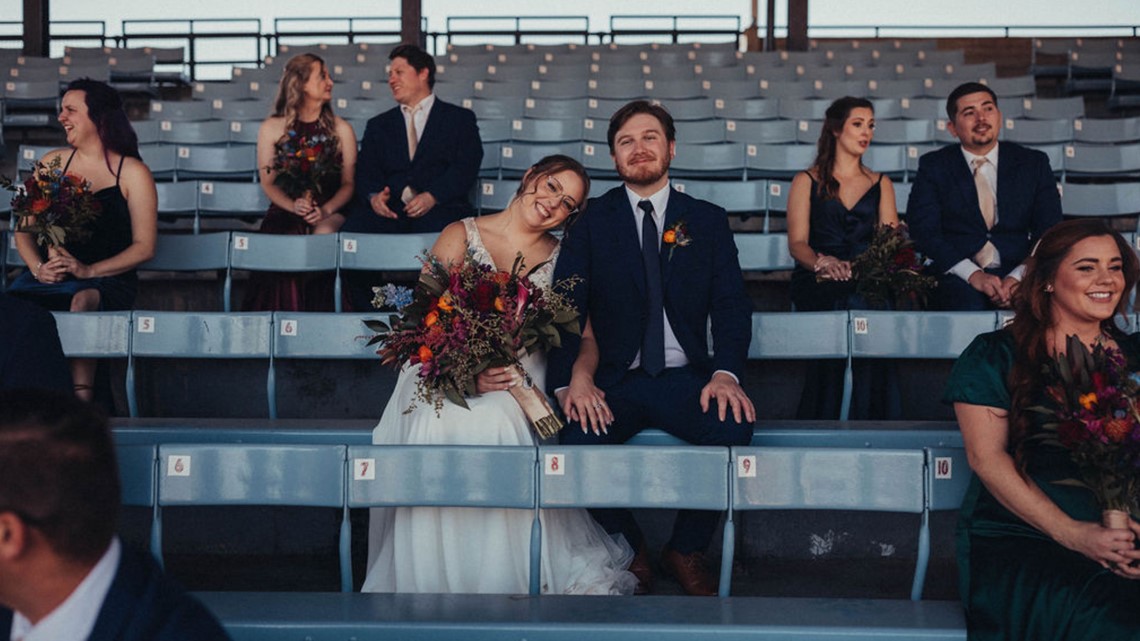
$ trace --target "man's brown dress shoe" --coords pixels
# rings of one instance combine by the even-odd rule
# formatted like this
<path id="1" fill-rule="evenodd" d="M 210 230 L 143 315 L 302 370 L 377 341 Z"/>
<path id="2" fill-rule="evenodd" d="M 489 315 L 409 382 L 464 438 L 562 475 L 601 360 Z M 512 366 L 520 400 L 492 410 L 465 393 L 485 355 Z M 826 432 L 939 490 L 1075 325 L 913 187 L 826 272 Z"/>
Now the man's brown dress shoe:
<path id="1" fill-rule="evenodd" d="M 638 550 L 628 568 L 628 571 L 634 574 L 639 581 L 634 593 L 636 595 L 641 595 L 650 594 L 652 590 L 653 572 L 646 549 L 643 545 Z"/>
<path id="2" fill-rule="evenodd" d="M 682 554 L 666 546 L 662 553 L 661 561 L 665 572 L 675 578 L 680 584 L 686 593 L 693 596 L 717 596 L 716 582 L 707 567 L 707 561 L 703 553 L 699 552 L 688 554 Z"/>

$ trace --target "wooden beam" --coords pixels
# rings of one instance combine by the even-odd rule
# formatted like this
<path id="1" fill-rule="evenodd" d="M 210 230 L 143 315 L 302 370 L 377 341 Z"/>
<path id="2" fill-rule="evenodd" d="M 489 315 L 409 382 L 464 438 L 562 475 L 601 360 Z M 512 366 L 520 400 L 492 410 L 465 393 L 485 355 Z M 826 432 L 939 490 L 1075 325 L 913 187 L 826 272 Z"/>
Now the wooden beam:
<path id="1" fill-rule="evenodd" d="M 48 57 L 50 52 L 50 36 L 49 29 L 50 21 L 49 0 L 23 0 L 23 54 L 29 56 Z"/>
<path id="2" fill-rule="evenodd" d="M 422 48 L 426 48 L 425 37 L 421 29 L 422 19 L 422 0 L 401 0 L 402 21 L 401 34 L 401 42 L 415 44 Z"/>
<path id="3" fill-rule="evenodd" d="M 790 51 L 806 51 L 809 45 L 808 34 L 808 0 L 788 0 L 788 32 L 786 42 L 786 48 Z"/>

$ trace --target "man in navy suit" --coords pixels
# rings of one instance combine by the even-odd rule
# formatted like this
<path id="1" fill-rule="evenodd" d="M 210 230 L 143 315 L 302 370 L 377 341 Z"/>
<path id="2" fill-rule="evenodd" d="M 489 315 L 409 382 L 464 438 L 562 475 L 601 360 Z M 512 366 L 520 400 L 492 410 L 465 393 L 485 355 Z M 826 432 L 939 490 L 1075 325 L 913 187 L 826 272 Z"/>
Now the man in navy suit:
<path id="1" fill-rule="evenodd" d="M 624 184 L 590 201 L 584 214 L 566 230 L 554 279 L 579 278 L 572 297 L 586 322 L 583 338 L 564 334 L 562 347 L 550 353 L 547 381 L 571 423 L 562 432 L 563 444 L 621 444 L 646 427 L 658 427 L 690 443 L 705 445 L 742 445 L 750 442 L 756 410 L 741 386 L 751 331 L 751 303 L 745 292 L 733 236 L 724 209 L 671 189 L 667 170 L 675 152 L 675 127 L 666 109 L 640 100 L 621 107 L 611 118 L 608 133 L 610 151 Z M 662 564 L 690 594 L 715 595 L 717 586 L 702 557 L 721 518 L 719 512 L 680 511 L 671 538 L 662 554 Z M 621 532 L 638 552 L 631 569 L 640 579 L 639 591 L 649 591 L 652 578 L 643 536 L 628 510 L 598 510 L 593 514 L 609 532 Z M 707 337 L 711 318 L 714 350 L 711 357 Z"/>
<path id="2" fill-rule="evenodd" d="M 398 106 L 368 120 L 356 165 L 354 202 L 342 231 L 370 233 L 412 233 L 439 232 L 449 224 L 475 212 L 468 197 L 474 186 L 483 155 L 482 145 L 473 111 L 438 99 L 433 92 L 436 68 L 434 57 L 413 45 L 403 43 L 389 53 L 388 83 Z M 352 287 L 353 305 L 359 309 L 369 309 L 374 276 L 351 273 L 347 277 Z"/>
<path id="3" fill-rule="evenodd" d="M 104 416 L 71 394 L 27 389 L 19 393 L 0 391 L 0 639 L 35 641 L 78 639 L 93 641 L 228 641 L 228 636 L 213 616 L 199 603 L 166 580 L 150 555 L 125 549 L 115 536 L 120 499 L 120 486 L 111 436 Z"/>
<path id="4" fill-rule="evenodd" d="M 993 91 L 983 84 L 972 82 L 958 86 L 947 99 L 948 130 L 961 142 L 923 155 L 908 202 L 907 219 L 916 247 L 931 260 L 940 280 L 931 301 L 934 308 L 945 310 L 984 310 L 1007 306 L 1024 270 L 1021 265 L 1043 232 L 1062 219 L 1060 199 L 1047 155 L 1011 142 L 997 142 L 1003 120 Z"/>

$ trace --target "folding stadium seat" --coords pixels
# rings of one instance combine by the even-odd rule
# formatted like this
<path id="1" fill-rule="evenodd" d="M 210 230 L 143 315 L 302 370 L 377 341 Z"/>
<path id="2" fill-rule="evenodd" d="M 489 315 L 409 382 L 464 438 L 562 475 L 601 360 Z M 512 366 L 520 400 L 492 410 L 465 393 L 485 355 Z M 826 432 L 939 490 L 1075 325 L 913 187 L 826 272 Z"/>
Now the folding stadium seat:
<path id="1" fill-rule="evenodd" d="M 745 145 L 741 143 L 728 143 L 707 145 L 678 143 L 676 147 L 676 156 L 673 160 L 670 169 L 670 175 L 680 178 L 717 178 L 742 180 L 744 176 L 745 158 Z"/>
<path id="2" fill-rule="evenodd" d="M 391 271 L 418 272 L 422 266 L 420 259 L 425 251 L 431 249 L 438 237 L 437 233 L 395 234 L 373 234 L 342 232 L 337 235 L 338 239 L 337 274 L 334 295 L 338 313 L 342 308 L 343 271 Z"/>
<path id="3" fill-rule="evenodd" d="M 475 114 L 477 119 L 484 120 L 494 120 L 498 119 L 507 120 L 521 118 L 523 114 L 523 99 L 515 97 L 494 98 L 490 97 L 464 99 L 461 104 L 464 108 L 471 109 Z M 374 116 L 380 112 L 372 112 Z"/>
<path id="4" fill-rule="evenodd" d="M 1020 101 L 1024 110 L 1024 117 L 1034 119 L 1072 119 L 1084 117 L 1085 111 L 1084 98 L 1079 95 L 1066 98 L 1025 98 Z"/>
<path id="5" fill-rule="evenodd" d="M 759 80 L 760 94 L 765 99 L 777 99 L 782 103 L 787 100 L 792 102 L 812 98 L 816 92 L 812 83 L 803 81 L 771 81 L 763 79 Z"/>
<path id="6" fill-rule="evenodd" d="M 1068 160 L 1066 151 L 1070 145 L 1054 144 L 1032 144 L 1027 146 L 1046 154 L 1052 170 L 1055 175 L 1064 178 L 1064 173 L 1067 169 Z"/>
<path id="7" fill-rule="evenodd" d="M 1024 144 L 1035 144 L 1068 143 L 1073 140 L 1073 121 L 1068 119 L 1033 120 L 1024 119 L 1005 119 L 1001 139 Z"/>
<path id="8" fill-rule="evenodd" d="M 226 123 L 229 130 L 229 143 L 232 145 L 256 145 L 261 121 L 255 120 L 231 120 Z"/>
<path id="9" fill-rule="evenodd" d="M 230 140 L 230 123 L 220 120 L 198 121 L 178 121 L 160 120 L 158 124 L 158 142 L 167 144 L 182 145 L 226 145 Z"/>
<path id="10" fill-rule="evenodd" d="M 714 101 L 717 117 L 728 120 L 770 120 L 779 118 L 779 104 L 778 100 L 762 99 L 748 99 L 740 100 L 715 98 Z"/>
<path id="11" fill-rule="evenodd" d="M 54 145 L 33 145 L 21 144 L 18 149 L 16 161 L 16 167 L 18 176 L 23 176 L 31 172 L 33 168 L 33 163 L 43 158 L 44 155 L 58 147 Z M 4 198 L 5 202 L 11 198 Z"/>
<path id="12" fill-rule="evenodd" d="M 814 90 L 813 97 L 832 100 L 845 96 L 854 95 L 861 95 L 865 92 L 866 82 L 858 80 L 824 80 L 816 79 L 811 81 Z"/>
<path id="13" fill-rule="evenodd" d="M 609 118 L 620 108 L 630 101 L 626 99 L 611 99 L 605 98 L 591 97 L 586 99 L 587 109 L 587 117 L 603 122 L 608 122 Z"/>
<path id="14" fill-rule="evenodd" d="M 801 80 L 806 72 L 806 68 L 802 66 L 791 65 L 787 66 L 759 66 L 755 67 L 755 72 L 749 72 L 749 78 L 757 80 L 764 80 L 770 82 L 791 82 Z"/>
<path id="15" fill-rule="evenodd" d="M 477 121 L 481 141 L 484 143 L 498 143 L 510 141 L 512 136 L 511 125 L 512 121 L 503 119 L 496 119 L 494 120 L 481 120 Z"/>
<path id="16" fill-rule="evenodd" d="M 722 120 L 699 120 L 697 121 L 682 121 L 676 123 L 676 139 L 678 143 L 697 144 L 713 144 L 725 142 L 725 126 Z"/>
<path id="17" fill-rule="evenodd" d="M 586 142 L 581 145 L 579 159 L 587 170 L 593 182 L 599 179 L 616 179 L 617 175 L 614 162 L 605 143 L 596 143 Z"/>
<path id="18" fill-rule="evenodd" d="M 755 179 L 759 177 L 783 179 L 790 180 L 796 173 L 805 169 L 810 166 L 815 157 L 816 151 L 815 145 L 803 144 L 795 145 L 747 145 L 745 163 L 749 178 Z"/>
<path id="19" fill-rule="evenodd" d="M 778 111 L 781 118 L 800 120 L 823 120 L 825 115 L 826 110 L 831 104 L 830 100 L 810 99 L 797 100 L 793 99 L 780 99 Z"/>
<path id="20" fill-rule="evenodd" d="M 1110 108 L 1119 109 L 1140 105 L 1140 82 L 1140 65 L 1127 65 L 1121 64 L 1114 67 L 1108 104 Z"/>
<path id="21" fill-rule="evenodd" d="M 784 119 L 780 120 L 760 121 L 751 121 L 723 120 L 722 127 L 726 141 L 754 144 L 782 144 L 795 143 L 797 139 L 797 122 L 793 120 Z"/>
<path id="22" fill-rule="evenodd" d="M 517 98 L 521 104 L 521 99 L 528 97 L 530 90 L 530 80 L 512 80 L 504 81 L 477 80 L 472 85 L 471 97 L 495 99 Z"/>
<path id="23" fill-rule="evenodd" d="M 885 66 L 859 66 L 848 64 L 843 67 L 846 78 L 868 82 L 872 80 L 883 81 L 911 79 L 925 75 L 917 72 L 906 74 L 908 68 L 903 65 Z"/>
<path id="24" fill-rule="evenodd" d="M 568 99 L 532 97 L 524 100 L 524 116 L 530 118 L 585 119 L 587 112 L 587 104 L 585 98 L 579 99 Z M 583 82 L 583 95 L 585 85 Z"/>
<path id="25" fill-rule="evenodd" d="M 157 209 L 160 223 L 177 223 L 179 219 L 188 219 L 196 233 L 198 226 L 198 185 L 196 181 L 178 182 L 156 182 L 158 205 Z"/>
<path id="26" fill-rule="evenodd" d="M 963 49 L 949 50 L 939 50 L 938 51 L 934 45 L 920 49 L 915 52 L 915 60 L 917 65 L 927 67 L 940 67 L 945 68 L 946 65 L 952 65 L 956 67 L 965 64 L 965 53 Z"/>
<path id="27" fill-rule="evenodd" d="M 210 101 L 216 98 L 234 100 L 249 99 L 249 87 L 247 82 L 195 82 L 192 86 L 192 99 Z"/>
<path id="28" fill-rule="evenodd" d="M 1006 98 L 1036 97 L 1036 79 L 1031 75 L 1024 75 L 1004 78 L 992 78 L 988 79 L 986 84 L 998 95 L 999 99 Z"/>
<path id="29" fill-rule="evenodd" d="M 486 65 L 465 66 L 451 65 L 437 65 L 436 76 L 437 83 L 457 84 L 455 83 L 469 85 L 473 82 L 486 79 L 488 75 Z"/>
<path id="30" fill-rule="evenodd" d="M 530 97 L 540 99 L 552 101 L 557 100 L 576 100 L 586 98 L 588 93 L 587 86 L 587 81 L 584 77 L 577 79 L 544 79 L 532 81 L 530 87 Z"/>
<path id="31" fill-rule="evenodd" d="M 273 85 L 277 85 L 282 75 L 281 69 L 270 67 L 263 68 L 255 67 L 240 67 L 234 66 L 231 73 L 231 82 L 259 82 L 258 91 L 261 84 Z"/>
<path id="32" fill-rule="evenodd" d="M 916 53 L 912 51 L 900 50 L 884 50 L 876 49 L 871 52 L 872 64 L 879 67 L 888 67 L 892 68 L 898 65 L 910 66 L 916 64 L 918 60 Z"/>
<path id="33" fill-rule="evenodd" d="M 519 182 L 515 180 L 503 180 L 485 179 L 479 181 L 477 207 L 483 214 L 501 211 L 505 209 L 513 198 Z"/>
<path id="34" fill-rule="evenodd" d="M 647 90 L 642 79 L 612 79 L 608 77 L 604 79 L 592 79 L 587 82 L 587 93 L 590 98 L 616 100 L 626 102 L 647 97 Z"/>
<path id="35" fill-rule="evenodd" d="M 707 81 L 708 85 L 705 94 L 715 99 L 730 100 L 761 99 L 761 92 L 759 82 L 754 79 L 743 79 L 745 80 Z"/>
<path id="36" fill-rule="evenodd" d="M 67 84 L 74 80 L 82 78 L 88 78 L 102 82 L 109 83 L 110 79 L 110 68 L 105 64 L 92 64 L 75 63 L 59 65 L 58 71 L 61 87 L 66 87 Z"/>
<path id="37" fill-rule="evenodd" d="M 907 167 L 906 158 L 906 145 L 871 145 L 864 154 L 863 163 L 875 171 L 886 174 L 895 180 L 900 180 L 905 176 Z"/>
<path id="38" fill-rule="evenodd" d="M 962 80 L 949 78 L 923 78 L 923 95 L 928 98 L 940 101 L 944 103 L 946 97 L 958 86 L 964 82 Z"/>
<path id="39" fill-rule="evenodd" d="M 576 142 L 581 141 L 583 136 L 583 121 L 576 119 L 529 119 L 518 118 L 511 121 L 511 138 L 513 142 L 532 143 L 553 143 Z"/>
<path id="40" fill-rule="evenodd" d="M 812 145 L 816 145 L 822 132 L 823 125 L 823 121 L 819 120 L 800 120 L 795 121 L 796 129 L 796 142 L 800 144 Z"/>
<path id="41" fill-rule="evenodd" d="M 745 65 L 720 66 L 712 65 L 699 64 L 694 66 L 694 72 L 699 79 L 713 81 L 741 81 L 750 79 Z"/>
<path id="42" fill-rule="evenodd" d="M 235 232 L 231 235 L 230 252 L 230 269 L 262 272 L 335 272 L 337 268 L 337 238 L 334 234 L 294 235 Z M 335 301 L 329 300 L 329 308 L 335 307 Z M 271 418 L 275 417 L 271 408 Z M 231 295 L 227 291 L 227 300 Z"/>
<path id="43" fill-rule="evenodd" d="M 154 257 L 139 266 L 139 271 L 178 272 L 199 272 L 214 271 L 217 282 L 218 296 L 217 310 L 230 311 L 228 294 L 230 281 L 229 260 L 230 232 L 215 232 L 200 234 L 158 234 Z M 149 286 L 148 281 L 142 280 L 143 288 Z M 180 185 L 188 183 L 166 183 L 170 185 Z"/>
<path id="44" fill-rule="evenodd" d="M 0 103 L 0 123 L 5 127 L 47 127 L 53 124 L 59 112 L 61 92 L 57 74 L 53 71 L 51 80 L 22 80 L 8 79 L 3 82 L 3 99 Z M 23 77 L 40 77 L 38 72 L 30 72 Z"/>
<path id="45" fill-rule="evenodd" d="M 919 97 L 923 95 L 922 81 L 918 79 L 869 79 L 866 83 L 866 97 L 898 99 Z"/>
<path id="46" fill-rule="evenodd" d="M 997 77 L 996 66 L 992 61 L 987 63 L 971 64 L 946 64 L 941 66 L 942 77 L 959 80 L 963 82 L 968 81 L 990 81 Z"/>
<path id="47" fill-rule="evenodd" d="M 177 147 L 157 144 L 140 144 L 139 149 L 141 158 L 157 181 L 172 180 L 176 177 L 177 153 Z"/>
<path id="48" fill-rule="evenodd" d="M 500 151 L 500 166 L 504 178 L 521 178 L 528 169 L 544 157 L 554 154 L 562 154 L 576 158 L 580 155 L 581 143 L 577 142 L 565 142 L 563 143 L 535 144 L 527 143 L 507 143 L 502 145 Z"/>
<path id="49" fill-rule="evenodd" d="M 876 127 L 872 144 L 921 144 L 933 142 L 934 138 L 934 124 L 932 120 L 926 120 L 880 119 L 876 118 Z"/>
<path id="50" fill-rule="evenodd" d="M 1140 117 L 1132 117 L 1128 118 L 1078 119 L 1073 122 L 1074 136 L 1074 141 L 1081 143 L 1105 143 L 1110 144 L 1140 141 Z"/>
<path id="51" fill-rule="evenodd" d="M 708 201 L 724 208 L 730 214 L 746 219 L 752 216 L 764 215 L 767 204 L 767 181 L 710 181 L 677 179 L 672 182 L 674 188 L 695 198 Z"/>
<path id="52" fill-rule="evenodd" d="M 944 109 L 944 97 L 941 101 L 934 98 L 902 98 L 899 102 L 900 108 L 904 118 L 910 119 L 933 120 L 946 117 Z"/>
<path id="53" fill-rule="evenodd" d="M 797 70 L 798 79 L 805 81 L 815 81 L 832 82 L 845 80 L 849 79 L 844 66 L 828 66 L 826 67 L 805 67 L 801 74 L 798 68 Z"/>
<path id="54" fill-rule="evenodd" d="M 1063 213 L 1068 216 L 1086 216 L 1109 217 L 1126 215 L 1130 216 L 1140 212 L 1140 183 L 1130 182 L 1098 184 L 1064 183 L 1060 185 L 1062 208 Z"/>
<path id="55" fill-rule="evenodd" d="M 910 194 L 914 183 L 908 182 L 895 181 L 893 185 L 895 192 L 896 208 L 900 217 L 903 217 L 904 221 Z M 908 161 L 908 173 L 909 171 L 909 158 Z"/>
<path id="56" fill-rule="evenodd" d="M 150 102 L 150 118 L 156 120 L 183 121 L 209 120 L 213 118 L 212 105 L 209 101 L 160 101 L 156 100 Z"/>
<path id="57" fill-rule="evenodd" d="M 269 200 L 258 183 L 249 183 L 202 180 L 198 183 L 198 218 L 195 229 L 200 229 L 204 220 L 210 228 L 215 226 L 218 220 L 230 219 L 223 227 L 235 228 L 234 219 L 243 219 L 258 220 L 263 217 L 269 205 Z"/>
<path id="58" fill-rule="evenodd" d="M 231 100 L 218 98 L 211 101 L 212 117 L 220 120 L 233 121 L 253 121 L 260 122 L 270 115 L 274 106 L 271 100 L 265 99 Z M 340 116 L 345 117 L 341 112 L 340 99 L 336 99 L 334 108 Z"/>
<path id="59" fill-rule="evenodd" d="M 645 81 L 645 89 L 648 96 L 653 99 L 662 100 L 676 100 L 701 99 L 705 98 L 705 92 L 700 82 L 696 80 L 684 79 L 671 80 L 655 79 Z"/>
<path id="60" fill-rule="evenodd" d="M 229 147 L 200 145 L 202 146 L 177 146 L 175 171 L 179 180 L 196 178 L 201 179 L 256 181 L 259 170 L 256 157 L 256 149 L 249 145 L 244 145 Z"/>
<path id="61" fill-rule="evenodd" d="M 901 108 L 899 99 L 889 98 L 867 98 L 871 103 L 877 121 L 896 119 L 900 119 L 905 117 Z"/>
<path id="62" fill-rule="evenodd" d="M 1072 144 L 1064 147 L 1064 170 L 1066 174 L 1087 174 L 1105 177 L 1133 177 L 1140 173 L 1140 143 L 1129 143 L 1120 145 L 1106 145 Z M 1058 169 L 1054 164 L 1054 170 Z"/>
<path id="63" fill-rule="evenodd" d="M 1067 93 L 1097 92 L 1110 89 L 1112 72 L 1115 66 L 1124 60 L 1124 55 L 1113 46 L 1111 50 L 1099 51 L 1092 51 L 1085 48 L 1070 52 L 1068 59 L 1068 66 L 1065 86 Z"/>
<path id="64" fill-rule="evenodd" d="M 655 98 L 652 102 L 661 104 L 669 111 L 674 120 L 678 122 L 687 121 L 701 121 L 716 118 L 716 112 L 714 102 L 708 98 L 702 97 L 688 100 L 659 100 Z"/>

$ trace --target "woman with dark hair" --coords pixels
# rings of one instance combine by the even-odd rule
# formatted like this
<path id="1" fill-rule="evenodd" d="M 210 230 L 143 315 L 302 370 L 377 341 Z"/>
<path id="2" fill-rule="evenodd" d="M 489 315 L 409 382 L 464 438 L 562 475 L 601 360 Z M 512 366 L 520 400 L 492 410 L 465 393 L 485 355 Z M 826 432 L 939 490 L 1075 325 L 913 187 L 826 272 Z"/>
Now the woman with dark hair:
<path id="1" fill-rule="evenodd" d="M 893 185 L 889 178 L 866 167 L 861 160 L 872 139 L 875 123 L 872 103 L 862 98 L 844 97 L 833 102 L 827 110 L 817 146 L 817 156 L 811 168 L 796 175 L 790 187 L 787 217 L 788 248 L 796 264 L 791 280 L 790 295 L 797 311 L 830 311 L 862 308 L 866 304 L 855 292 L 855 283 L 852 279 L 851 261 L 868 248 L 877 224 L 898 225 L 898 216 Z M 840 362 L 814 362 L 808 367 L 806 380 L 797 415 L 800 419 L 839 419 L 845 365 Z M 889 369 L 873 364 L 875 371 L 869 370 L 860 362 L 853 393 L 850 419 L 898 419 L 900 400 Z"/>
<path id="2" fill-rule="evenodd" d="M 263 233 L 300 235 L 336 233 L 345 221 L 341 210 L 353 196 L 357 147 L 355 134 L 350 124 L 333 113 L 331 103 L 333 83 L 323 60 L 315 55 L 306 53 L 292 57 L 284 67 L 272 115 L 263 122 L 258 133 L 257 153 L 261 187 L 272 203 L 258 230 Z M 329 311 L 334 310 L 333 279 L 330 274 L 300 274 L 255 272 L 250 277 L 243 307 L 248 310 Z M 299 153 L 313 156 L 311 180 L 282 176 L 284 155 L 295 156 Z"/>
<path id="3" fill-rule="evenodd" d="M 86 239 L 43 250 L 30 233 L 16 232 L 17 249 L 29 269 L 17 278 L 7 292 L 60 311 L 127 310 L 133 306 L 137 289 L 136 267 L 154 255 L 157 232 L 157 196 L 153 177 L 139 155 L 137 140 L 117 92 L 105 83 L 81 78 L 70 83 L 62 99 L 59 119 L 70 147 L 51 151 L 42 158 L 45 165 L 60 161 L 64 174 L 73 174 L 89 182 L 101 207 Z M 72 360 L 72 374 L 77 396 L 90 401 L 96 362 L 89 359 Z"/>
<path id="4" fill-rule="evenodd" d="M 957 534 L 960 585 L 971 640 L 1140 640 L 1140 557 L 1136 545 L 1140 524 L 1130 519 L 1126 530 L 1101 526 L 1101 509 L 1090 490 L 1057 482 L 1081 476 L 1069 453 L 1036 440 L 1047 417 L 1029 408 L 1046 404 L 1044 369 L 1052 359 L 1065 351 L 1068 337 L 1075 336 L 1090 349 L 1097 344 L 1121 350 L 1131 371 L 1140 370 L 1140 334 L 1126 334 L 1117 326 L 1117 315 L 1124 315 L 1127 294 L 1140 276 L 1140 263 L 1127 242 L 1100 219 L 1080 219 L 1060 223 L 1044 234 L 1013 297 L 1014 319 L 1005 329 L 978 336 L 955 363 L 942 400 L 953 404 L 974 476 L 962 506 Z"/>
<path id="5" fill-rule="evenodd" d="M 533 513 L 523 510 L 416 507 L 372 509 L 371 514 L 368 571 L 362 590 L 369 592 L 503 593 L 525 594 L 528 590 L 530 533 Z M 482 264 L 508 271 L 520 252 L 527 266 L 543 265 L 529 276 L 539 286 L 550 286 L 559 243 L 553 233 L 585 207 L 590 177 L 578 162 L 566 156 L 549 156 L 530 168 L 505 211 L 452 223 L 443 230 L 431 252 L 445 264 L 461 262 L 468 253 Z M 470 410 L 446 402 L 440 409 L 421 403 L 408 412 L 417 388 L 418 365 L 405 365 L 372 439 L 376 444 L 535 445 L 527 419 L 508 389 L 518 383 L 507 368 L 493 368 L 481 374 L 476 385 L 480 395 L 466 399 Z M 613 540 L 582 510 L 543 510 L 541 577 L 544 592 L 598 594 L 631 593 L 637 580 L 625 569 L 634 555 L 629 547 Z M 536 389 L 544 389 L 545 355 L 536 352 L 521 359 Z"/>

